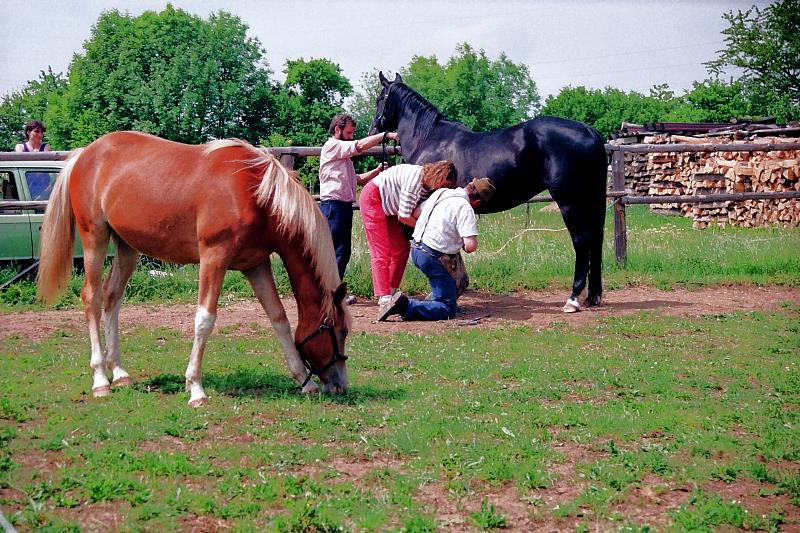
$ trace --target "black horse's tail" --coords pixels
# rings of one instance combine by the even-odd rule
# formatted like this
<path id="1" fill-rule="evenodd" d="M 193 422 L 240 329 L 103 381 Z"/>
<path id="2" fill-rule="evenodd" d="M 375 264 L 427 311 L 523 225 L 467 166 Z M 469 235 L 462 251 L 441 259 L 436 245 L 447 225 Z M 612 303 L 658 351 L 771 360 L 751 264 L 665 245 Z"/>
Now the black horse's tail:
<path id="1" fill-rule="evenodd" d="M 590 201 L 591 222 L 589 226 L 591 233 L 589 249 L 589 262 L 587 303 L 591 306 L 599 305 L 602 297 L 602 262 L 606 207 L 607 203 L 606 196 L 608 177 L 608 156 L 605 149 L 604 141 L 600 133 L 592 128 L 596 144 L 594 161 L 591 163 L 592 197 Z"/>

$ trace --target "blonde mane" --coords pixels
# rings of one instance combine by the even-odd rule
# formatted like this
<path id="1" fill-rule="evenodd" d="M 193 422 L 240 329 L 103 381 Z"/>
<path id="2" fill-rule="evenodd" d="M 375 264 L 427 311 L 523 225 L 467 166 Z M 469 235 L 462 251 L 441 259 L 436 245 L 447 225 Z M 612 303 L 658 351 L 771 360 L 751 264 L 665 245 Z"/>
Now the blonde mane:
<path id="1" fill-rule="evenodd" d="M 213 140 L 205 145 L 204 155 L 223 148 L 234 147 L 244 148 L 253 155 L 245 161 L 252 168 L 264 168 L 264 174 L 260 184 L 255 193 L 257 203 L 261 206 L 269 208 L 271 214 L 280 220 L 280 229 L 290 237 L 301 236 L 304 244 L 304 253 L 311 261 L 316 277 L 322 286 L 323 292 L 322 312 L 326 316 L 333 316 L 333 293 L 341 283 L 335 258 L 335 254 L 329 227 L 314 199 L 296 178 L 294 173 L 287 170 L 278 159 L 264 149 L 259 149 L 243 141 L 236 139 Z"/>

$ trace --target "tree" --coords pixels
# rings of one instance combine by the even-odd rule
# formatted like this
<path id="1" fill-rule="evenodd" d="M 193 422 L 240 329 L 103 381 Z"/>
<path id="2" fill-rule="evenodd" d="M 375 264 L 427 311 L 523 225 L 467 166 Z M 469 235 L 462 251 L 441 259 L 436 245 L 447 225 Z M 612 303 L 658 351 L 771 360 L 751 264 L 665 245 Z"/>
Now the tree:
<path id="1" fill-rule="evenodd" d="M 301 59 L 286 61 L 286 83 L 279 88 L 276 100 L 277 118 L 272 132 L 268 138 L 262 139 L 262 143 L 271 146 L 318 146 L 323 144 L 328 136 L 328 127 L 333 116 L 343 111 L 343 100 L 352 93 L 352 86 L 347 78 L 343 76 L 339 66 L 327 59 L 312 59 L 308 61 Z M 309 157 L 295 163 L 295 167 L 304 182 L 313 189 L 318 180 L 319 157 Z"/>
<path id="2" fill-rule="evenodd" d="M 247 27 L 238 18 L 223 11 L 213 15 L 206 21 L 169 5 L 161 13 L 147 12 L 136 18 L 115 11 L 103 12 L 92 30 L 92 38 L 84 44 L 84 55 L 76 55 L 70 68 L 68 89 L 52 110 L 54 136 L 69 146 L 83 145 L 109 131 L 131 129 L 148 132 L 177 141 L 199 143 L 213 138 L 238 137 L 255 142 L 269 133 L 274 117 L 274 91 L 259 41 L 246 36 Z"/>
<path id="3" fill-rule="evenodd" d="M 800 118 L 800 0 L 780 0 L 761 10 L 756 5 L 746 11 L 729 12 L 723 16 L 730 26 L 721 32 L 725 35 L 726 48 L 720 51 L 718 58 L 706 64 L 710 72 L 718 77 L 729 67 L 740 69 L 742 73 L 738 80 L 747 90 L 754 111 L 759 114 L 776 116 L 779 120 L 784 121 Z"/>
<path id="4" fill-rule="evenodd" d="M 435 56 L 415 56 L 407 68 L 402 70 L 404 81 L 436 106 L 447 118 L 461 122 L 475 131 L 486 131 L 511 126 L 534 116 L 539 106 L 540 99 L 535 83 L 531 78 L 527 67 L 523 64 L 514 64 L 504 53 L 496 60 L 490 60 L 483 50 L 476 52 L 467 42 L 457 46 L 455 55 L 444 65 L 440 65 Z"/>
<path id="5" fill-rule="evenodd" d="M 741 82 L 736 81 L 729 83 L 711 79 L 700 82 L 694 82 L 692 89 L 679 98 L 680 103 L 664 120 L 679 121 L 708 122 L 729 122 L 734 119 L 755 116 L 746 88 Z"/>
<path id="6" fill-rule="evenodd" d="M 67 82 L 63 75 L 54 73 L 49 67 L 46 72 L 41 70 L 38 80 L 31 81 L 21 90 L 4 96 L 0 105 L 0 150 L 12 150 L 15 145 L 22 141 L 21 131 L 25 123 L 33 119 L 43 120 L 46 126 L 50 123 L 48 113 L 49 104 L 65 91 Z M 48 126 L 47 140 L 55 149 L 64 148 L 57 143 L 53 142 L 52 135 Z"/>
<path id="7" fill-rule="evenodd" d="M 326 140 L 328 127 L 331 119 L 334 115 L 343 111 L 343 100 L 352 93 L 352 85 L 343 75 L 339 66 L 326 59 L 313 59 L 308 61 L 301 59 L 286 61 L 286 83 L 279 89 L 278 104 L 278 120 L 275 125 L 273 135 L 277 134 L 283 144 L 320 146 Z M 275 145 L 272 138 L 270 144 Z"/>
<path id="8" fill-rule="evenodd" d="M 370 126 L 375 116 L 377 99 L 382 89 L 382 86 L 379 80 L 379 69 L 374 69 L 370 72 L 362 74 L 360 85 L 360 90 L 354 92 L 351 98 L 346 102 L 345 106 L 348 112 L 353 116 L 356 121 L 356 138 L 361 138 L 367 135 Z M 386 74 L 389 79 L 394 79 L 394 74 Z"/>
<path id="9" fill-rule="evenodd" d="M 753 116 L 752 109 L 745 87 L 739 82 L 726 83 L 716 80 L 707 80 L 693 83 L 693 89 L 682 96 L 677 96 L 665 85 L 657 85 L 651 88 L 649 96 L 634 92 L 626 93 L 617 89 L 591 90 L 582 87 L 564 89 L 556 96 L 548 97 L 542 110 L 543 114 L 559 116 L 584 122 L 596 128 L 607 138 L 618 131 L 623 122 L 643 124 L 654 122 L 729 122 L 734 119 Z"/>
<path id="10" fill-rule="evenodd" d="M 448 119 L 457 120 L 477 131 L 485 131 L 511 126 L 534 116 L 539 106 L 540 97 L 525 65 L 514 64 L 503 53 L 497 61 L 490 61 L 483 51 L 476 52 L 465 42 L 456 49 L 457 54 L 449 59 L 446 65 L 440 65 L 436 57 L 415 56 L 401 73 L 406 83 L 416 90 L 439 109 Z M 375 115 L 376 101 L 382 89 L 377 69 L 362 75 L 360 88 L 346 104 L 357 123 L 356 138 L 365 136 Z M 375 166 L 376 160 L 371 157 L 364 157 L 355 163 L 360 172 Z M 386 73 L 392 80 L 395 73 Z"/>
<path id="11" fill-rule="evenodd" d="M 574 119 L 588 124 L 598 129 L 605 138 L 618 131 L 623 122 L 644 123 L 664 120 L 672 102 L 671 93 L 665 93 L 663 87 L 654 87 L 652 96 L 648 97 L 634 91 L 628 93 L 609 87 L 603 90 L 592 90 L 580 86 L 575 88 L 569 87 L 562 89 L 558 95 L 548 97 L 542 110 L 542 114 Z"/>

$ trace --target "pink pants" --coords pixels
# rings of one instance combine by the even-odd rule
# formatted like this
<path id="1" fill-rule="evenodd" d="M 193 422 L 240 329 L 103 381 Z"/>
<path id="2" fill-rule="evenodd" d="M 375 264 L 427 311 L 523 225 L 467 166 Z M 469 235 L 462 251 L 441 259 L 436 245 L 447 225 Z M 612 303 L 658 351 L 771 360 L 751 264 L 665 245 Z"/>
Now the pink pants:
<path id="1" fill-rule="evenodd" d="M 371 181 L 363 188 L 359 200 L 360 209 L 371 257 L 373 289 L 376 296 L 391 295 L 391 288 L 399 288 L 408 258 L 410 249 L 410 244 L 403 234 L 403 224 L 394 216 L 386 215 L 382 209 L 380 192 L 377 186 Z"/>

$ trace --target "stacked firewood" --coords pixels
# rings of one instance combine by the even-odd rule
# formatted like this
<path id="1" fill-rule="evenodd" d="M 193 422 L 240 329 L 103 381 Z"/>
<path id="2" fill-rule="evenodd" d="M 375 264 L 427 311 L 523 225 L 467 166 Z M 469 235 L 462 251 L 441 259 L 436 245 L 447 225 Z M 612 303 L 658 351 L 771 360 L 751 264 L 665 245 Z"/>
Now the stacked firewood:
<path id="1" fill-rule="evenodd" d="M 625 154 L 626 190 L 631 194 L 660 196 L 722 194 L 738 192 L 782 191 L 800 191 L 800 150 L 778 150 L 763 152 L 705 152 Z M 738 225 L 748 227 L 772 225 L 800 226 L 800 199 L 771 199 L 765 200 L 724 201 L 693 204 L 652 204 L 651 209 L 692 218 L 694 227 L 703 228 L 712 225 Z M 708 137 L 702 138 L 661 135 L 644 138 L 644 143 L 652 144 L 675 143 L 722 144 L 732 142 L 730 137 Z M 796 138 L 759 137 L 752 143 L 777 144 L 783 142 L 797 142 Z"/>

